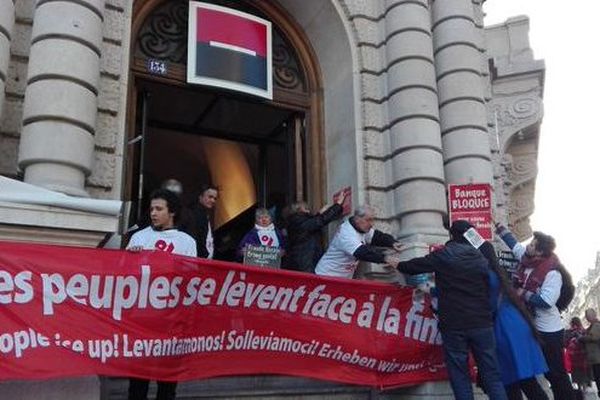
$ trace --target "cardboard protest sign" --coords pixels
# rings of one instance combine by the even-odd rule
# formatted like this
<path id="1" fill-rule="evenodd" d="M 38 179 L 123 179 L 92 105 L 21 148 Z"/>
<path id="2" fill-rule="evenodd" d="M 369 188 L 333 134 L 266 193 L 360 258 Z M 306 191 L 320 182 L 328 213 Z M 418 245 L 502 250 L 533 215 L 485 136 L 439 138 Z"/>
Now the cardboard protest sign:
<path id="1" fill-rule="evenodd" d="M 456 185 L 451 184 L 448 191 L 449 209 L 449 218 L 451 223 L 457 220 L 466 220 L 474 227 L 484 240 L 492 240 L 492 207 L 491 186 L 488 184 L 478 184 Z"/>
<path id="2" fill-rule="evenodd" d="M 243 263 L 246 265 L 275 268 L 280 268 L 281 264 L 281 250 L 277 247 L 247 245 L 244 250 L 244 258 Z"/>

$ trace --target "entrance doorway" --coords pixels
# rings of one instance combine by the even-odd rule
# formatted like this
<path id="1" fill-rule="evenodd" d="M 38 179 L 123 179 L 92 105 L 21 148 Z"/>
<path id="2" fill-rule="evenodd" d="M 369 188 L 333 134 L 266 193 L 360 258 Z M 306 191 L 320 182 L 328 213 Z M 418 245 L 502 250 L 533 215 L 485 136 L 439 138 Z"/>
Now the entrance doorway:
<path id="1" fill-rule="evenodd" d="M 219 200 L 215 209 L 214 222 L 217 258 L 231 260 L 235 259 L 235 249 L 243 234 L 253 226 L 255 207 L 265 207 L 271 210 L 275 220 L 280 220 L 284 207 L 295 200 L 304 187 L 304 138 L 303 129 L 305 114 L 300 111 L 266 103 L 228 93 L 194 87 L 170 85 L 141 78 L 135 83 L 138 90 L 138 134 L 132 144 L 136 146 L 134 169 L 134 184 L 137 197 L 134 201 L 138 218 L 142 218 L 147 208 L 149 194 L 167 179 L 174 178 L 184 184 L 183 203 L 191 206 L 197 202 L 201 183 L 210 183 L 219 187 Z"/>
<path id="2" fill-rule="evenodd" d="M 132 201 L 133 214 L 140 217 L 147 208 L 147 196 L 167 178 L 179 179 L 184 187 L 184 202 L 189 204 L 197 201 L 198 189 L 201 183 L 211 183 L 220 187 L 220 196 L 215 213 L 217 256 L 230 260 L 239 237 L 253 225 L 253 209 L 258 206 L 270 208 L 278 220 L 285 205 L 298 200 L 306 200 L 313 206 L 321 205 L 324 184 L 321 117 L 322 109 L 320 76 L 313 52 L 304 35 L 285 10 L 273 2 L 208 0 L 213 3 L 247 12 L 271 21 L 273 28 L 273 100 L 266 100 L 229 91 L 188 84 L 186 78 L 188 0 L 135 0 L 133 12 L 131 70 L 129 98 L 129 139 L 125 197 Z"/>

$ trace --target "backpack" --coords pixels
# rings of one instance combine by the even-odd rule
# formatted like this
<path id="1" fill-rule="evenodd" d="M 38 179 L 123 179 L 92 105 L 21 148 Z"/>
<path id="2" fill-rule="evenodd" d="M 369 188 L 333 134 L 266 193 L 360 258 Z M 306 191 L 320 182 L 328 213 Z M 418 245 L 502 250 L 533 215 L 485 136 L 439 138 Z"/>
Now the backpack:
<path id="1" fill-rule="evenodd" d="M 575 292 L 575 287 L 571 275 L 563 265 L 559 264 L 557 268 L 561 275 L 562 279 L 562 284 L 559 297 L 556 303 L 556 305 L 559 311 L 562 312 L 566 310 L 573 299 Z"/>

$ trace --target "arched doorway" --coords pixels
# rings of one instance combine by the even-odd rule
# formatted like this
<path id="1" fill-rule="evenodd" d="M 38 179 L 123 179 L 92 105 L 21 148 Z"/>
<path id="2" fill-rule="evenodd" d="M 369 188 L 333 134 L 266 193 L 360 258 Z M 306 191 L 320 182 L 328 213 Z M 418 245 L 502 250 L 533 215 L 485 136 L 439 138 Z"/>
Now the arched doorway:
<path id="1" fill-rule="evenodd" d="M 129 133 L 126 185 L 126 196 L 133 202 L 135 219 L 139 219 L 145 208 L 146 196 L 165 179 L 176 178 L 184 184 L 184 201 L 194 202 L 200 182 L 211 182 L 219 186 L 221 198 L 216 211 L 216 227 L 223 241 L 222 254 L 229 254 L 238 234 L 232 226 L 241 226 L 243 230 L 249 228 L 252 207 L 258 205 L 274 208 L 278 214 L 286 204 L 303 198 L 315 204 L 323 201 L 324 176 L 322 166 L 321 80 L 319 70 L 310 46 L 301 31 L 283 9 L 273 2 L 214 0 L 210 2 L 253 14 L 272 21 L 273 27 L 273 100 L 266 100 L 186 83 L 187 23 L 188 1 L 147 0 L 134 2 L 130 67 L 131 75 L 129 93 Z"/>

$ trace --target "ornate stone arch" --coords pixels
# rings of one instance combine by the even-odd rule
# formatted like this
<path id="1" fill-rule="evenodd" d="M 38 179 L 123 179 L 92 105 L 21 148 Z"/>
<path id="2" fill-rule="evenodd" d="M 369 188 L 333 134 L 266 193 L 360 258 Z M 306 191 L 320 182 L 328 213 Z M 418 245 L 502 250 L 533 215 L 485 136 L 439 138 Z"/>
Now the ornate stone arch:
<path id="1" fill-rule="evenodd" d="M 260 15 L 272 21 L 274 28 L 274 96 L 272 104 L 305 112 L 307 194 L 310 202 L 321 203 L 324 197 L 325 182 L 323 124 L 323 87 L 321 73 L 317 59 L 308 39 L 301 28 L 286 9 L 277 3 L 270 1 L 253 1 L 213 0 L 212 2 Z M 146 67 L 143 56 L 161 59 L 169 63 L 170 75 L 162 77 L 153 77 L 159 80 L 179 85 L 185 85 L 185 62 L 187 35 L 187 0 L 174 1 L 166 0 L 135 0 L 133 6 L 131 35 L 130 70 L 134 76 L 144 73 Z M 135 88 L 135 79 L 131 79 L 129 90 L 129 131 L 134 132 L 136 95 Z M 131 181 L 131 175 L 126 178 Z"/>

